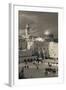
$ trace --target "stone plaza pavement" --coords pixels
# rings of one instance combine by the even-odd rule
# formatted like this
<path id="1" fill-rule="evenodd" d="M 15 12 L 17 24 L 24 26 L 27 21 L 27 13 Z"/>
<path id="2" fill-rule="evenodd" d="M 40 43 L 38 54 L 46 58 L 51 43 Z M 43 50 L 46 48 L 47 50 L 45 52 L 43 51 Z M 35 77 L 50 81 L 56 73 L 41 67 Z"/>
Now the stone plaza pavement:
<path id="1" fill-rule="evenodd" d="M 20 63 L 19 66 L 19 71 L 20 73 L 23 68 L 23 73 L 25 78 L 35 78 L 48 77 L 57 77 L 58 75 L 58 60 L 53 60 L 45 59 L 47 60 L 43 60 L 42 64 L 41 62 L 37 63 L 39 62 L 27 62 L 27 64 L 25 63 Z M 55 74 L 54 72 L 53 74 L 53 70 L 56 70 Z M 46 69 L 48 69 L 48 71 L 46 74 Z"/>

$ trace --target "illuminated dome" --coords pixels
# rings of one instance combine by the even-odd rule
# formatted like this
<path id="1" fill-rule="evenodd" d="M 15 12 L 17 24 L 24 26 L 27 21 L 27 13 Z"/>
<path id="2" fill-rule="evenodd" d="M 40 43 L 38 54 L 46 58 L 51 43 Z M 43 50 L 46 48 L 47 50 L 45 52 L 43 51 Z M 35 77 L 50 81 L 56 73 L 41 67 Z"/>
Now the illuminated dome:
<path id="1" fill-rule="evenodd" d="M 45 31 L 45 33 L 43 34 L 48 35 L 51 33 L 48 31 L 49 30 Z"/>

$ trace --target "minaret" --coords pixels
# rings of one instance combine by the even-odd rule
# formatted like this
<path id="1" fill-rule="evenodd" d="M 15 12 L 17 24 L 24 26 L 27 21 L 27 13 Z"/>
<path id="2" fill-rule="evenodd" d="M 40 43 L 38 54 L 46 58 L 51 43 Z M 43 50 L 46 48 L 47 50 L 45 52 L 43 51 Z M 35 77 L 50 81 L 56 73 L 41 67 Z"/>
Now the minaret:
<path id="1" fill-rule="evenodd" d="M 26 30 L 25 28 L 26 34 L 27 36 L 29 34 L 29 30 L 30 30 L 29 24 L 26 24 Z"/>
<path id="2" fill-rule="evenodd" d="M 30 30 L 29 24 L 26 24 L 25 33 L 27 45 L 27 49 L 30 49 L 29 44 L 29 28 Z"/>

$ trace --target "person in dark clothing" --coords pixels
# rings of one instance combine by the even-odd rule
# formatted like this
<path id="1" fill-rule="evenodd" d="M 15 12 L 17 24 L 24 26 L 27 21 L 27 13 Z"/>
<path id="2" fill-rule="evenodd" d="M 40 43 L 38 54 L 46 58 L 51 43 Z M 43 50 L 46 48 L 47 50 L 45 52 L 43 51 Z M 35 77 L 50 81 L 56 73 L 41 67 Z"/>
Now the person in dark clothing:
<path id="1" fill-rule="evenodd" d="M 24 68 L 22 68 L 21 72 L 19 74 L 19 79 L 23 79 L 24 77 Z"/>

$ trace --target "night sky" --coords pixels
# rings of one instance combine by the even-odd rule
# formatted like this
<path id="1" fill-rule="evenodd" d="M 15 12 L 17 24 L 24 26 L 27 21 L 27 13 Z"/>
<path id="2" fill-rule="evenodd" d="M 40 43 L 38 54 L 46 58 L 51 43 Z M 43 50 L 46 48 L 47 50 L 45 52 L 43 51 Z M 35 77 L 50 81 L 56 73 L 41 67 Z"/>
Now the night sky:
<path id="1" fill-rule="evenodd" d="M 54 38 L 58 38 L 58 13 L 46 12 L 38 12 L 24 11 L 19 11 L 18 15 L 18 19 L 19 23 L 18 21 L 19 29 L 19 31 L 20 29 L 23 33 L 26 25 L 27 24 L 31 25 L 30 26 L 30 32 L 31 34 L 37 36 L 35 35 L 39 36 L 42 35 L 47 31 L 49 31 L 49 33 L 54 35 Z"/>

